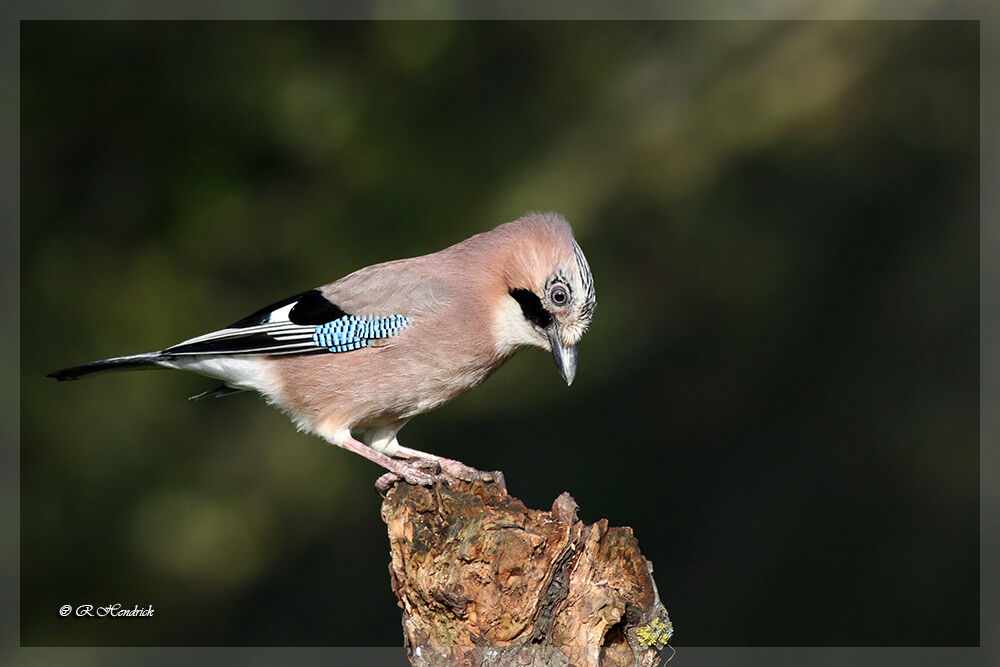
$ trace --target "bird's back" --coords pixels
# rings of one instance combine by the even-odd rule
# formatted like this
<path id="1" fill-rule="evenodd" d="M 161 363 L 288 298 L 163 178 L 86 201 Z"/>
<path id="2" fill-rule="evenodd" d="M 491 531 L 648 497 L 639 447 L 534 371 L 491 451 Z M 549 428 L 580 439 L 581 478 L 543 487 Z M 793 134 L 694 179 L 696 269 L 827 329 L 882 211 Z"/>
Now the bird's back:
<path id="1" fill-rule="evenodd" d="M 279 403 L 297 405 L 310 421 L 334 420 L 355 427 L 405 419 L 432 409 L 483 382 L 503 361 L 491 341 L 487 302 L 502 296 L 502 285 L 486 267 L 490 259 L 484 248 L 453 246 L 433 254 L 387 262 L 367 267 L 319 289 L 327 298 L 352 314 L 382 316 L 399 313 L 413 322 L 397 334 L 370 347 L 345 354 L 274 357 L 282 381 L 278 384 Z"/>

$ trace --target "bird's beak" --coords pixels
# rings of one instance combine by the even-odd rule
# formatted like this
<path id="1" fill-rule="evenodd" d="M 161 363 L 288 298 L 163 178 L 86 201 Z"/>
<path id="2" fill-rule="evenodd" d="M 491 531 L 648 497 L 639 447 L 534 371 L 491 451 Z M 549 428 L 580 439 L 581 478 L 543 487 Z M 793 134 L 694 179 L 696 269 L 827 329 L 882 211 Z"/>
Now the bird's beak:
<path id="1" fill-rule="evenodd" d="M 571 385 L 575 376 L 577 364 L 577 345 L 567 346 L 562 342 L 558 325 L 553 323 L 548 332 L 548 337 L 552 353 L 558 370 L 560 374 L 567 383 L 567 385 Z"/>

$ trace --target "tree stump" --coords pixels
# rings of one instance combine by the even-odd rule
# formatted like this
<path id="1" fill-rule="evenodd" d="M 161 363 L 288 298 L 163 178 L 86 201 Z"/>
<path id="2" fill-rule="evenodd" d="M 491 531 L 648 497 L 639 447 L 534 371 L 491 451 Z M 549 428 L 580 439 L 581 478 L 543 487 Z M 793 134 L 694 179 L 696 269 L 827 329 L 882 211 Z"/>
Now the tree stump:
<path id="1" fill-rule="evenodd" d="M 416 666 L 474 665 L 650 667 L 659 664 L 661 651 L 672 636 L 672 626 L 652 578 L 652 566 L 641 554 L 631 528 L 609 528 L 606 518 L 588 526 L 577 518 L 577 504 L 567 492 L 557 497 L 550 511 L 527 509 L 521 501 L 508 495 L 504 483 L 454 480 L 450 486 L 437 484 L 430 488 L 398 483 L 389 490 L 381 508 L 391 546 L 390 579 L 402 610 L 404 639 L 411 663 Z"/>

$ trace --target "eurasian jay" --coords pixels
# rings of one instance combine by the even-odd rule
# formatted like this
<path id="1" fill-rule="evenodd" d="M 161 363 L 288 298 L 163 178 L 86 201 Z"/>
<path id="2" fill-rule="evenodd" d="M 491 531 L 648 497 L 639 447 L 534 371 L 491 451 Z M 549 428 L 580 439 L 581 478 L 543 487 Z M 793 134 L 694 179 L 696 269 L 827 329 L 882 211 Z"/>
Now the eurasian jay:
<path id="1" fill-rule="evenodd" d="M 59 381 L 72 380 L 100 371 L 160 367 L 193 371 L 223 381 L 224 385 L 191 398 L 254 390 L 291 416 L 298 428 L 361 455 L 391 472 L 379 480 L 380 489 L 401 478 L 412 484 L 428 485 L 442 478 L 426 470 L 426 458 L 454 474 L 477 472 L 457 462 L 399 445 L 396 434 L 414 416 L 431 410 L 482 383 L 521 346 L 531 345 L 552 351 L 559 374 L 571 385 L 577 368 L 577 345 L 593 318 L 596 297 L 592 273 L 568 223 L 559 215 L 532 213 L 429 255 L 370 265 L 329 284 L 275 302 L 224 328 L 158 351 L 110 358 L 74 366 L 48 374 Z"/>

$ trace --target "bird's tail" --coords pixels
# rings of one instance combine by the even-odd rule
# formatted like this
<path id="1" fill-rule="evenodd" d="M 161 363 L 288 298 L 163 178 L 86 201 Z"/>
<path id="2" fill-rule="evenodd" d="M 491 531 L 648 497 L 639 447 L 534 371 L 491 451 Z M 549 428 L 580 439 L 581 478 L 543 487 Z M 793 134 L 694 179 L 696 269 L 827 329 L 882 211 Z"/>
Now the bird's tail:
<path id="1" fill-rule="evenodd" d="M 60 381 L 75 380 L 85 376 L 106 371 L 144 369 L 153 369 L 164 368 L 157 363 L 167 357 L 160 351 L 108 358 L 66 368 L 49 373 L 46 377 L 50 377 Z"/>

